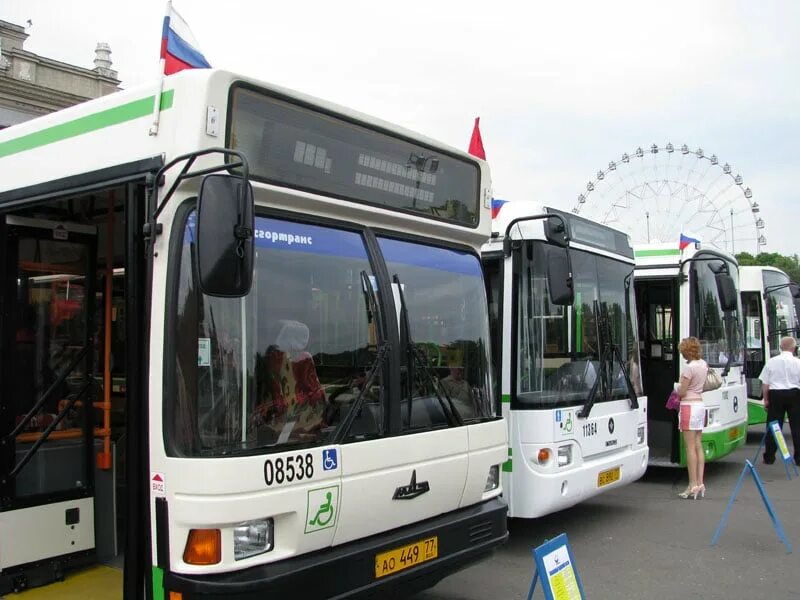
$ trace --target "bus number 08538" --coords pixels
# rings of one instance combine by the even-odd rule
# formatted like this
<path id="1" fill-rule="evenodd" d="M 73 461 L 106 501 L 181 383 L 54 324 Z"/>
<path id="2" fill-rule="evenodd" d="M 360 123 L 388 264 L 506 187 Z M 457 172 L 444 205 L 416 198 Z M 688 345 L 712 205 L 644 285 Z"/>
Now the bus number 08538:
<path id="1" fill-rule="evenodd" d="M 311 479 L 314 473 L 313 456 L 310 452 L 305 454 L 299 454 L 295 456 L 281 457 L 266 460 L 264 466 L 264 476 L 266 485 L 270 486 L 274 483 L 278 484 L 289 483 L 306 479 Z"/>

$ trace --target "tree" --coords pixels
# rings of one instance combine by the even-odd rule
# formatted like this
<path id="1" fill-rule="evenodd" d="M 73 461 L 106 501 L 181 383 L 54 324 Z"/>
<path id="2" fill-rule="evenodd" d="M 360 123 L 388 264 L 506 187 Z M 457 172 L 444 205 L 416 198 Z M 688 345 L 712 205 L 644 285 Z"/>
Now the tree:
<path id="1" fill-rule="evenodd" d="M 768 253 L 762 252 L 755 256 L 746 252 L 735 254 L 740 265 L 745 266 L 771 266 L 780 269 L 785 272 L 793 282 L 800 283 L 800 260 L 797 254 L 789 256 L 782 255 L 778 253 Z"/>

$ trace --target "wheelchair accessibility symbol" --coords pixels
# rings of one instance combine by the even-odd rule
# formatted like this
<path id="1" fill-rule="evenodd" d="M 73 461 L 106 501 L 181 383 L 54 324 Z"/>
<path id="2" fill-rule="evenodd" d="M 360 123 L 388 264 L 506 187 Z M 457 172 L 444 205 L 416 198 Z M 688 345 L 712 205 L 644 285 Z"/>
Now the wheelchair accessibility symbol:
<path id="1" fill-rule="evenodd" d="M 338 510 L 338 503 L 339 485 L 311 490 L 308 493 L 305 533 L 309 533 L 329 528 L 335 526 Z"/>
<path id="2" fill-rule="evenodd" d="M 338 465 L 337 457 L 337 453 L 336 449 L 327 449 L 323 451 L 323 469 L 326 471 L 335 470 Z"/>

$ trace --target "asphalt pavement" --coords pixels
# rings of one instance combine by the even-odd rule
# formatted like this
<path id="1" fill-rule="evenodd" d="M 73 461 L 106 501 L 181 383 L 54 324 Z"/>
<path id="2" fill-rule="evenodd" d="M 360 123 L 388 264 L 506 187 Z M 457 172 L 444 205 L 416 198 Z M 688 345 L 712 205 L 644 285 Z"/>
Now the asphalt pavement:
<path id="1" fill-rule="evenodd" d="M 630 485 L 614 489 L 570 509 L 535 520 L 509 519 L 510 540 L 490 558 L 445 579 L 432 589 L 413 597 L 417 600 L 507 600 L 526 599 L 534 569 L 532 549 L 561 533 L 567 533 L 587 599 L 677 599 L 720 600 L 747 599 L 800 598 L 800 478 L 787 479 L 783 464 L 764 465 L 760 459 L 754 464 L 785 533 L 795 552 L 790 554 L 779 538 L 751 475 L 747 475 L 716 547 L 710 545 L 747 458 L 752 461 L 763 432 L 763 426 L 751 426 L 746 445 L 724 459 L 706 466 L 706 498 L 687 501 L 676 496 L 688 484 L 685 469 L 650 467 L 642 479 Z M 538 586 L 534 598 L 544 598 L 542 588 Z"/>

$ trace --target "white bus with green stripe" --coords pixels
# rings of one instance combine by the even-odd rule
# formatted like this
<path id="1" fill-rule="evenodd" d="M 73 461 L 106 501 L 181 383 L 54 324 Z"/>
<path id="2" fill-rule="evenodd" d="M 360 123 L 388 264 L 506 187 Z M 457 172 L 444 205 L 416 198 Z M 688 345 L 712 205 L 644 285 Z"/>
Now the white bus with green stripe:
<path id="1" fill-rule="evenodd" d="M 647 398 L 643 396 L 640 379 L 635 306 L 633 294 L 633 252 L 626 234 L 586 219 L 529 202 L 495 202 L 493 236 L 482 252 L 488 288 L 494 369 L 509 433 L 508 461 L 503 465 L 503 487 L 512 517 L 533 518 L 564 509 L 605 491 L 633 482 L 642 476 L 648 464 L 647 429 Z"/>
<path id="2" fill-rule="evenodd" d="M 764 406 L 763 397 L 759 376 L 768 359 L 780 353 L 780 339 L 785 336 L 799 337 L 800 330 L 800 289 L 785 272 L 777 268 L 768 266 L 740 266 L 740 286 L 743 315 L 745 352 L 745 372 L 748 401 L 748 425 L 767 423 L 767 412 Z"/>
<path id="3" fill-rule="evenodd" d="M 699 243 L 690 244 L 683 249 L 676 243 L 635 246 L 636 271 L 635 286 L 640 332 L 642 375 L 645 392 L 650 399 L 648 423 L 651 464 L 670 466 L 685 465 L 685 448 L 677 427 L 677 413 L 664 406 L 686 363 L 678 351 L 679 340 L 691 336 L 698 337 L 704 359 L 721 374 L 724 383 L 720 389 L 702 393 L 709 420 L 701 436 L 706 460 L 713 461 L 725 456 L 745 443 L 747 430 L 747 397 L 745 387 L 744 360 L 738 263 L 734 257 L 719 250 L 701 248 Z"/>
<path id="4" fill-rule="evenodd" d="M 499 471 L 507 455 L 506 426 L 497 414 L 491 379 L 488 311 L 479 250 L 490 234 L 490 176 L 485 162 L 410 131 L 336 105 L 235 74 L 211 69 L 187 71 L 0 131 L 0 436 L 0 595 L 62 580 L 57 591 L 90 597 L 170 599 L 339 598 L 414 592 L 487 555 L 508 537 Z M 99 571 L 96 588 L 75 590 Z M 154 128 L 156 97 L 161 110 Z M 72 574 L 94 564 L 81 578 Z"/>

